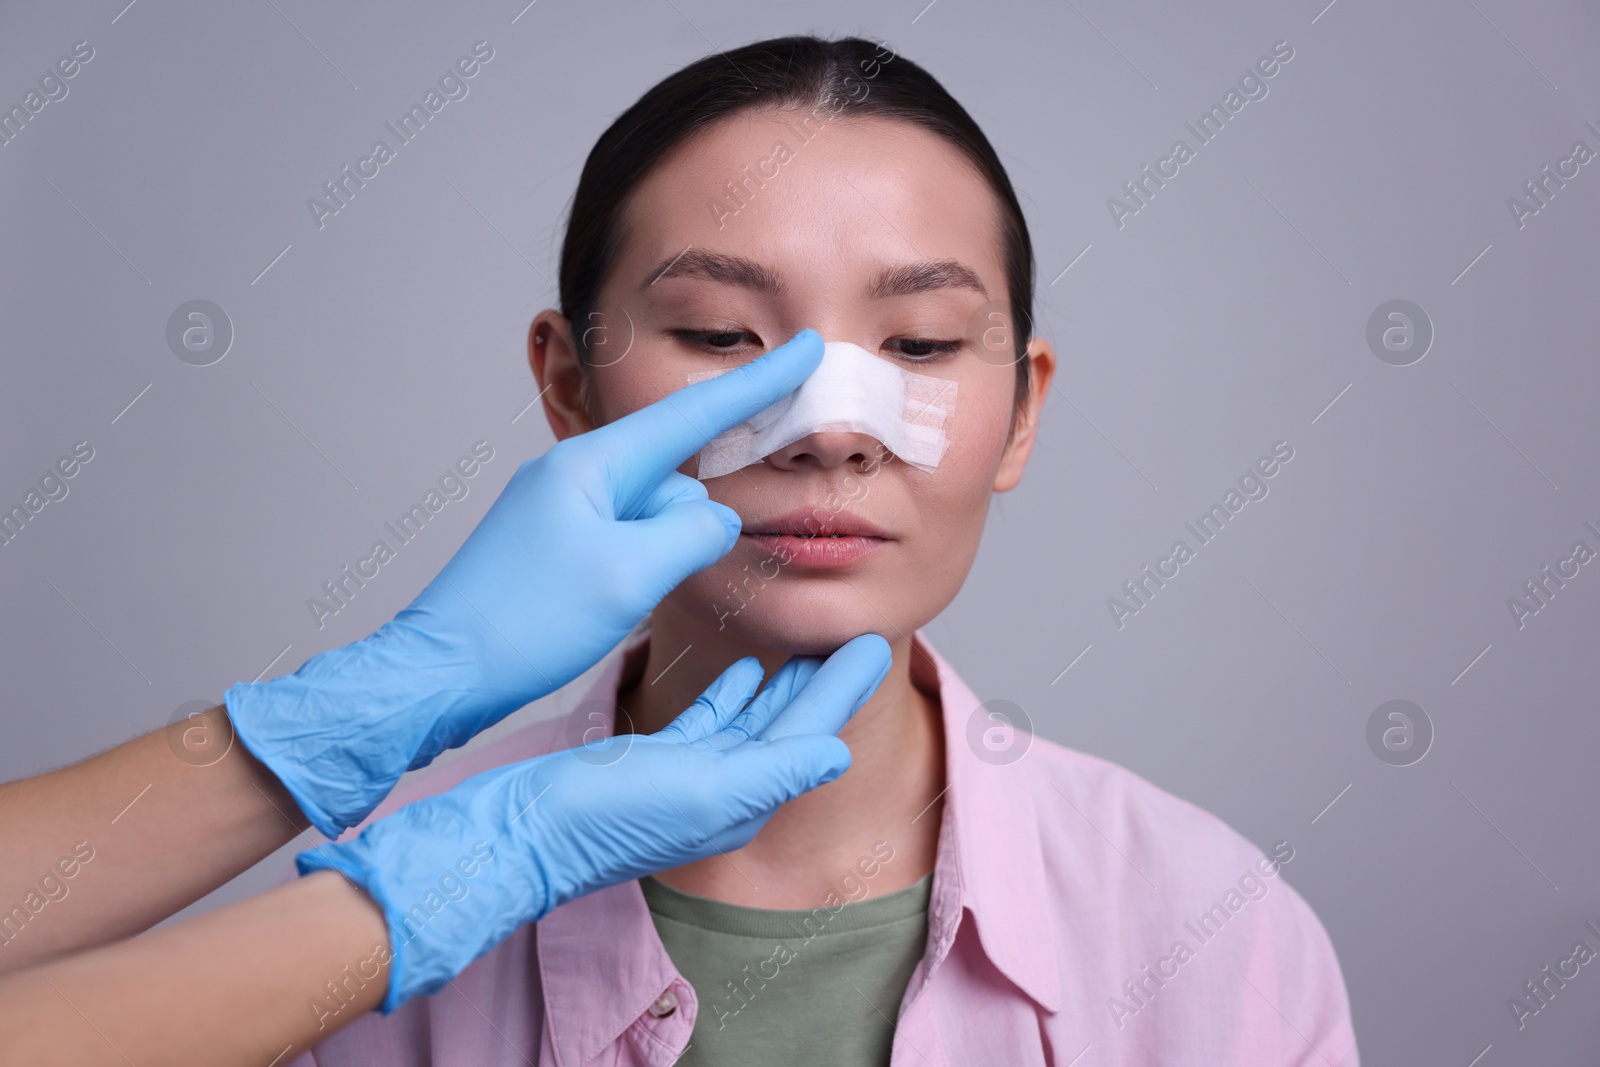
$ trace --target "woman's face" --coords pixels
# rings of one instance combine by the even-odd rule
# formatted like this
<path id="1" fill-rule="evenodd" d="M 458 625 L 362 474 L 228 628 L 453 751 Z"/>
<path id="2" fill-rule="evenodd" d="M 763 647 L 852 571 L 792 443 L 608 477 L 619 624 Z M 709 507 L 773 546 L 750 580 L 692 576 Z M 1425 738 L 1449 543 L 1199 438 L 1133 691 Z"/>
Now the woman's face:
<path id="1" fill-rule="evenodd" d="M 723 560 L 684 581 L 667 599 L 672 608 L 752 644 L 794 654 L 822 654 L 867 631 L 893 641 L 932 620 L 957 594 L 976 551 L 992 492 L 1009 490 L 1019 479 L 1055 360 L 1046 341 L 1033 340 L 1026 360 L 1034 385 L 1010 442 L 1016 375 L 995 197 L 958 150 L 908 122 L 874 118 L 823 123 L 806 112 L 732 115 L 669 155 L 635 191 L 624 218 L 624 241 L 590 323 L 570 323 L 548 310 L 534 321 L 529 343 L 554 431 L 561 438 L 618 418 L 685 386 L 693 372 L 731 368 L 789 340 L 807 326 L 829 341 L 849 341 L 903 369 L 956 382 L 955 408 L 944 424 L 949 447 L 934 471 L 913 469 L 864 433 L 818 431 L 744 469 L 705 481 L 709 496 L 739 513 L 745 532 Z M 857 558 L 824 566 L 819 558 L 839 548 L 761 532 L 796 514 L 824 523 L 865 525 L 881 536 L 847 543 Z M 587 411 L 580 390 L 572 335 L 585 329 L 594 354 Z M 693 457 L 680 469 L 695 474 Z"/>

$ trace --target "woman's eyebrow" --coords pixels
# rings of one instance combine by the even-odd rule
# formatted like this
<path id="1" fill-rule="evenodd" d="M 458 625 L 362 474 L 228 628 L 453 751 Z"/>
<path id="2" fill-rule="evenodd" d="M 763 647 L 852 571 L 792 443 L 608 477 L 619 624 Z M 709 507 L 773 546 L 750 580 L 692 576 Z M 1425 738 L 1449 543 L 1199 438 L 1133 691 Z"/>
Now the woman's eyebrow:
<path id="1" fill-rule="evenodd" d="M 785 287 L 777 273 L 749 259 L 740 256 L 694 249 L 690 246 L 676 256 L 664 261 L 651 272 L 641 288 L 648 288 L 665 277 L 696 277 L 778 295 L 782 294 Z"/>
<path id="2" fill-rule="evenodd" d="M 666 277 L 694 277 L 777 295 L 785 292 L 785 284 L 777 272 L 745 257 L 696 249 L 691 246 L 676 256 L 662 262 L 650 274 L 641 288 L 647 288 Z M 865 289 L 867 296 L 877 298 L 908 295 L 944 288 L 965 288 L 987 297 L 987 290 L 973 270 L 958 260 L 948 259 L 902 264 L 885 268 Z"/>
<path id="3" fill-rule="evenodd" d="M 907 264 L 887 268 L 866 288 L 867 296 L 882 297 L 908 295 L 943 288 L 963 288 L 973 290 L 986 297 L 987 291 L 974 271 L 959 261 L 949 259 Z"/>

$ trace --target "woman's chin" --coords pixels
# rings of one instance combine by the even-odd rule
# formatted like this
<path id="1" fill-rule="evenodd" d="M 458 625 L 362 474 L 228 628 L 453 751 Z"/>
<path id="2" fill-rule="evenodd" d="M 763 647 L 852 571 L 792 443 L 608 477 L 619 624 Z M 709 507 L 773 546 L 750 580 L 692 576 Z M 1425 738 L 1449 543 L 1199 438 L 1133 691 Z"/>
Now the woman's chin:
<path id="1" fill-rule="evenodd" d="M 769 585 L 742 602 L 730 596 L 725 600 L 712 600 L 689 588 L 692 578 L 667 599 L 678 612 L 691 616 L 697 624 L 731 641 L 790 655 L 828 655 L 856 637 L 873 631 L 892 641 L 898 635 L 891 621 L 864 602 L 859 594 L 848 589 L 819 595 L 812 593 L 801 595 Z"/>

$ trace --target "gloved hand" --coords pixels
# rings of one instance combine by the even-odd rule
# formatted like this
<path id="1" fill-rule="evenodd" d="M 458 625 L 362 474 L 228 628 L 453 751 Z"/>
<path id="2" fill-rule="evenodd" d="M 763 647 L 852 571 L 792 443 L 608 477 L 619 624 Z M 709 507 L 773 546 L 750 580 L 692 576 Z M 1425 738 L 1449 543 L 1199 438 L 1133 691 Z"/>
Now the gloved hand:
<path id="1" fill-rule="evenodd" d="M 683 579 L 724 556 L 736 542 L 741 523 L 735 511 L 708 499 L 704 485 L 675 469 L 713 438 L 795 390 L 822 360 L 821 336 L 808 328 L 779 348 L 716 378 L 693 384 L 612 423 L 564 441 L 523 464 L 454 557 L 409 606 L 369 637 L 311 658 L 292 675 L 230 687 L 223 697 L 239 741 L 280 779 L 313 824 L 330 839 L 367 817 L 407 769 L 424 766 L 443 750 L 458 746 L 520 707 L 565 685 L 605 655 Z"/>
<path id="2" fill-rule="evenodd" d="M 681 715 L 657 734 L 612 736 L 601 745 L 629 747 L 616 758 L 594 759 L 594 745 L 557 752 L 480 773 L 445 793 L 412 803 L 370 826 L 352 841 L 319 846 L 296 857 L 301 875 L 331 867 L 362 887 L 384 910 L 391 953 L 390 985 L 381 1009 L 386 1015 L 412 996 L 435 991 L 524 923 L 537 920 L 562 903 L 604 887 L 745 846 L 781 804 L 842 774 L 850 762 L 849 748 L 834 735 L 876 689 L 892 662 L 886 641 L 870 633 L 852 640 L 827 659 L 792 657 L 751 702 L 763 675 L 759 661 L 750 656 L 733 664 Z"/>

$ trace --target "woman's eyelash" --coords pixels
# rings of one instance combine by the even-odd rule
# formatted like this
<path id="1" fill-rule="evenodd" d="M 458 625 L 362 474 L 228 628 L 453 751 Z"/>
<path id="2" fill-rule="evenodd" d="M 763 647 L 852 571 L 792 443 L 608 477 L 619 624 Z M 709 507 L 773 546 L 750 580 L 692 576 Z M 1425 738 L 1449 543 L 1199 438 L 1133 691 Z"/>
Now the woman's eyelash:
<path id="1" fill-rule="evenodd" d="M 932 361 L 959 351 L 965 343 L 962 339 L 949 340 L 916 338 L 892 338 L 885 341 L 900 358 L 918 362 Z M 735 329 L 676 329 L 671 332 L 678 340 L 714 350 L 731 350 L 746 339 L 760 345 L 760 338 L 750 331 Z"/>
<path id="2" fill-rule="evenodd" d="M 963 339 L 947 340 L 912 338 L 892 338 L 885 344 L 909 346 L 917 351 L 897 350 L 896 354 L 913 361 L 932 361 L 959 351 L 965 343 Z"/>
<path id="3" fill-rule="evenodd" d="M 723 330 L 709 329 L 679 329 L 671 331 L 676 338 L 685 343 L 699 345 L 713 349 L 733 349 L 742 339 L 750 339 L 759 344 L 760 338 L 749 331 L 734 329 Z"/>

